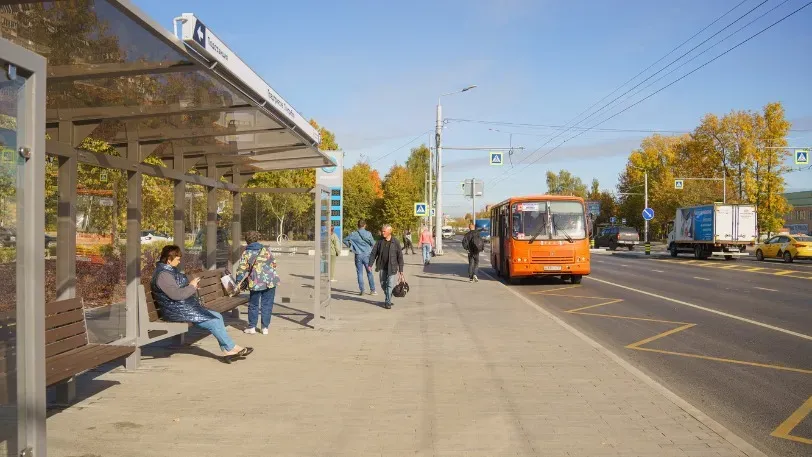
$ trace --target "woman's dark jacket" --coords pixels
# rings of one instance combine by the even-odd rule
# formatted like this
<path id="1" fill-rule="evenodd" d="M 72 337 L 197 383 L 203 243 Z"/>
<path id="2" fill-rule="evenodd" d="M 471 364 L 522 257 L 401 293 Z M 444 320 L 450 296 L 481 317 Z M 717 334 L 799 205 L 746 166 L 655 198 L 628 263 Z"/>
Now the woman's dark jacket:
<path id="1" fill-rule="evenodd" d="M 162 320 L 170 322 L 187 322 L 196 324 L 216 318 L 216 317 L 200 304 L 197 294 L 183 300 L 173 300 L 160 289 L 157 284 L 157 279 L 160 274 L 164 272 L 170 273 L 174 278 L 179 287 L 185 287 L 189 285 L 188 277 L 175 268 L 167 264 L 158 262 L 151 281 L 151 288 L 157 307 L 158 312 Z"/>

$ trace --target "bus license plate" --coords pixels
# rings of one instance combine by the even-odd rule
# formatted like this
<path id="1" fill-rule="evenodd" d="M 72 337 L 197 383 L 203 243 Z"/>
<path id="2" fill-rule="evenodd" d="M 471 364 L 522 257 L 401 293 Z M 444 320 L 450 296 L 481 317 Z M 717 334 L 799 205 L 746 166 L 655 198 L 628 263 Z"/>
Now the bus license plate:
<path id="1" fill-rule="evenodd" d="M 548 266 L 544 266 L 544 271 L 561 271 L 563 267 L 559 266 L 555 266 L 549 265 Z"/>

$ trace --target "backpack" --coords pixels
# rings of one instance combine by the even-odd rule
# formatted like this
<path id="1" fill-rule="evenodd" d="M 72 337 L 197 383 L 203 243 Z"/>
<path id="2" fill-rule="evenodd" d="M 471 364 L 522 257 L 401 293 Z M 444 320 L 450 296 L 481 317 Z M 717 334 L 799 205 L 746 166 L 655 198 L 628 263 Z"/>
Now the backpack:
<path id="1" fill-rule="evenodd" d="M 477 253 L 482 252 L 484 249 L 484 241 L 478 233 L 477 235 L 473 236 L 470 244 L 471 244 L 473 248 L 474 248 L 472 252 Z"/>

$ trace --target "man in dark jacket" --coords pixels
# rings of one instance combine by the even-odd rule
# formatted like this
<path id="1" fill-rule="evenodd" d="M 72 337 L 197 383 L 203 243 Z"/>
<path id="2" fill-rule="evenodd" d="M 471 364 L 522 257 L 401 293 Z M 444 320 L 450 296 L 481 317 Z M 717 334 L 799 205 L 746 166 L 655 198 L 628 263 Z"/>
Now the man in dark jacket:
<path id="1" fill-rule="evenodd" d="M 484 250 L 484 240 L 481 238 L 479 230 L 475 229 L 475 225 L 473 223 L 469 225 L 469 230 L 463 238 L 462 243 L 463 247 L 468 253 L 468 260 L 469 264 L 468 273 L 470 282 L 478 282 L 478 278 L 476 274 L 479 262 L 479 255 L 482 250 Z"/>
<path id="2" fill-rule="evenodd" d="M 387 224 L 382 229 L 383 239 L 377 241 L 371 252 L 369 259 L 369 270 L 370 272 L 374 263 L 375 269 L 380 272 L 380 277 L 381 287 L 384 291 L 385 301 L 383 306 L 387 309 L 391 309 L 392 305 L 392 292 L 399 278 L 402 278 L 404 264 L 403 255 L 400 244 L 396 238 L 392 237 L 392 227 Z"/>

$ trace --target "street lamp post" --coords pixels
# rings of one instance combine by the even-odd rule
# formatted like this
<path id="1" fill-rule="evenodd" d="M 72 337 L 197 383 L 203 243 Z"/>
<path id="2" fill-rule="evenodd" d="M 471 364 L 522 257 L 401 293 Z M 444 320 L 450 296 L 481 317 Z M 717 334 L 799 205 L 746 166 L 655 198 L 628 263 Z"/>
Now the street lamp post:
<path id="1" fill-rule="evenodd" d="M 647 169 L 630 165 L 633 168 L 644 171 L 644 210 L 649 208 L 648 201 L 648 176 Z M 650 255 L 649 232 L 649 221 L 644 216 L 644 235 L 645 255 Z"/>
<path id="2" fill-rule="evenodd" d="M 444 96 L 452 95 L 468 91 L 478 86 L 472 85 L 457 91 L 443 94 L 438 97 L 438 103 L 436 109 L 435 144 L 436 150 L 436 190 L 435 213 L 435 235 L 436 255 L 443 255 L 442 242 L 442 220 L 443 216 L 442 197 L 442 129 L 443 125 L 442 116 L 441 98 Z"/>

